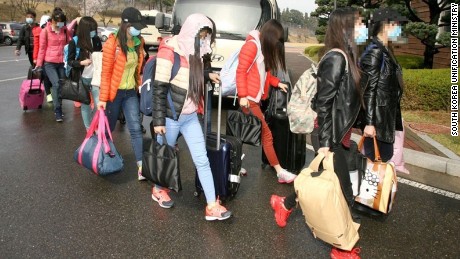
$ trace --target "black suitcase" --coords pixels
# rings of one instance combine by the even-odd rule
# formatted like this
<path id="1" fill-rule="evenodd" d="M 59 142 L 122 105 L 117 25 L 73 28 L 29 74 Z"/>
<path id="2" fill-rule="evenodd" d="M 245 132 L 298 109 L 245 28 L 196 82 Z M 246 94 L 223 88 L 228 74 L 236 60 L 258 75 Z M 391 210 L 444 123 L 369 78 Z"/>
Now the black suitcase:
<path id="1" fill-rule="evenodd" d="M 305 165 L 306 155 L 306 134 L 296 134 L 291 132 L 290 129 L 289 120 L 287 114 L 287 104 L 290 96 L 289 93 L 285 93 L 278 88 L 271 87 L 270 92 L 270 99 L 268 103 L 268 106 L 265 111 L 265 118 L 273 135 L 273 145 L 281 167 L 293 173 L 298 174 Z M 268 167 L 269 163 L 263 151 L 262 154 L 262 167 Z M 291 89 L 290 84 L 288 89 Z"/>
<path id="2" fill-rule="evenodd" d="M 240 139 L 232 136 L 221 135 L 221 109 L 222 103 L 221 88 L 219 85 L 218 119 L 218 125 L 217 133 L 211 133 L 206 136 L 206 147 L 214 182 L 216 195 L 223 201 L 230 200 L 237 194 L 240 184 L 241 177 L 240 173 L 242 162 L 242 143 Z M 196 189 L 194 195 L 198 197 L 203 191 L 203 189 L 199 180 L 198 174 L 196 173 L 195 181 Z M 207 133 L 207 120 L 205 119 L 204 133 Z M 208 102 L 206 94 L 206 104 Z"/>

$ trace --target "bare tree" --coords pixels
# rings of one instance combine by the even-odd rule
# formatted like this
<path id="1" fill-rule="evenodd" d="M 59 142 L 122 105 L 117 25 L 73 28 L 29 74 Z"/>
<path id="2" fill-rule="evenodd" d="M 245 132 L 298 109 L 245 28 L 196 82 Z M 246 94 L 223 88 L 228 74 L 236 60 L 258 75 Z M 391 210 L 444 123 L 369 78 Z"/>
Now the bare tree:
<path id="1" fill-rule="evenodd" d="M 16 0 L 15 2 L 17 5 L 18 9 L 25 13 L 29 10 L 36 10 L 37 6 L 39 5 L 41 1 L 39 0 Z"/>

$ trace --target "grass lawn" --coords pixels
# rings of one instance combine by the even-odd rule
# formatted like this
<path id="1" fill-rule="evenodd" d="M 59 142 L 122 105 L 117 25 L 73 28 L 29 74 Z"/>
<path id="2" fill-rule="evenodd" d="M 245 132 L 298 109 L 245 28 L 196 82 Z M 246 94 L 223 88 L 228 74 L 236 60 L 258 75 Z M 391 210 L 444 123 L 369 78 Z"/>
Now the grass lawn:
<path id="1" fill-rule="evenodd" d="M 428 123 L 438 125 L 446 126 L 450 127 L 450 113 L 445 111 L 403 111 L 402 114 L 405 121 L 406 122 Z M 450 131 L 447 133 L 428 133 L 427 135 L 455 153 L 460 156 L 460 137 L 455 137 L 451 136 Z"/>

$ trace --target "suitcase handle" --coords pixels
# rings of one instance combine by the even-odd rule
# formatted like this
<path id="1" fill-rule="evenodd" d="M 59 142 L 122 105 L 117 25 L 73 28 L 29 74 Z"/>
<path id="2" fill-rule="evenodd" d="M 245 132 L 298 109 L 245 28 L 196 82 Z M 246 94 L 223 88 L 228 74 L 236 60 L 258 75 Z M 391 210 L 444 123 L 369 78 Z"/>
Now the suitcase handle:
<path id="1" fill-rule="evenodd" d="M 217 129 L 217 133 L 216 150 L 219 150 L 220 146 L 221 136 L 221 119 L 222 99 L 222 92 L 221 81 L 219 84 L 215 84 L 214 86 L 218 91 L 218 112 L 217 125 L 218 123 Z M 207 112 L 206 112 L 209 99 L 208 96 L 208 91 L 206 86 L 205 89 L 205 103 L 203 108 L 204 120 L 204 133 L 205 141 L 207 138 L 207 129 L 208 125 L 207 124 L 207 120 L 206 116 L 208 116 Z"/>

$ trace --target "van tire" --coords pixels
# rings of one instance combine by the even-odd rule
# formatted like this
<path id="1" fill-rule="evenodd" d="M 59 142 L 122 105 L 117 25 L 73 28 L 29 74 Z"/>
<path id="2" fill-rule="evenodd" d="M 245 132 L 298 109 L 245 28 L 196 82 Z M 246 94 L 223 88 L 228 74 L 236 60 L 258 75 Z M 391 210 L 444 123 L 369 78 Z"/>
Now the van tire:
<path id="1" fill-rule="evenodd" d="M 101 38 L 102 42 L 108 41 L 106 40 L 108 39 L 106 35 L 103 35 Z"/>

